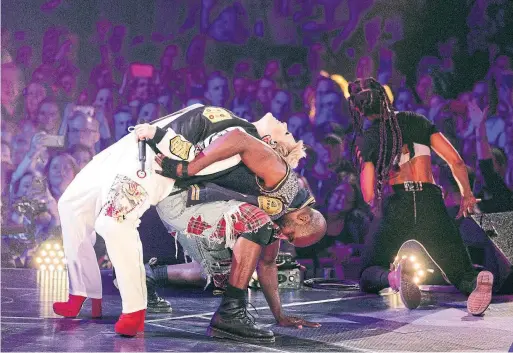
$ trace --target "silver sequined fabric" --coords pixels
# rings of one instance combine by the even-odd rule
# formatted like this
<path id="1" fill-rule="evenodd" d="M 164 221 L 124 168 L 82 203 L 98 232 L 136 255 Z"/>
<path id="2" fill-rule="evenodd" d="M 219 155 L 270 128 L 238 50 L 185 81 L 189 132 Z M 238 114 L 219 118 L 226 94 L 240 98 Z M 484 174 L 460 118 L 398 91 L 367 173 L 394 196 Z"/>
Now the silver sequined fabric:
<path id="1" fill-rule="evenodd" d="M 296 173 L 288 169 L 288 174 L 283 182 L 275 189 L 270 191 L 263 188 L 257 177 L 257 182 L 263 195 L 270 197 L 276 198 L 280 199 L 283 203 L 283 210 L 278 214 L 273 216 L 273 219 L 277 219 L 287 212 L 287 211 L 299 190 L 299 183 L 298 178 Z"/>

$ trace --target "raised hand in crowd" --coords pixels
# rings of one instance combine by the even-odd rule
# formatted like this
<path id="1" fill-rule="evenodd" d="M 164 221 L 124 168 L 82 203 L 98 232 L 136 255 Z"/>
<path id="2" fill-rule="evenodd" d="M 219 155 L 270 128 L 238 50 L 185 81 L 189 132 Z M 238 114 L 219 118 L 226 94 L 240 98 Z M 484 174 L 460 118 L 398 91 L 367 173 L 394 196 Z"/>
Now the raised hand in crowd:
<path id="1" fill-rule="evenodd" d="M 474 101 L 470 101 L 468 104 L 468 115 L 474 127 L 477 128 L 482 124 L 486 123 L 486 118 L 488 114 L 488 109 L 490 108 L 486 107 L 485 109 L 481 110 L 477 103 Z"/>
<path id="2" fill-rule="evenodd" d="M 42 131 L 37 133 L 33 136 L 29 150 L 22 161 L 18 166 L 12 176 L 11 183 L 15 182 L 21 178 L 25 173 L 30 172 L 43 171 L 49 159 L 49 156 L 47 148 L 45 145 L 48 135 Z"/>

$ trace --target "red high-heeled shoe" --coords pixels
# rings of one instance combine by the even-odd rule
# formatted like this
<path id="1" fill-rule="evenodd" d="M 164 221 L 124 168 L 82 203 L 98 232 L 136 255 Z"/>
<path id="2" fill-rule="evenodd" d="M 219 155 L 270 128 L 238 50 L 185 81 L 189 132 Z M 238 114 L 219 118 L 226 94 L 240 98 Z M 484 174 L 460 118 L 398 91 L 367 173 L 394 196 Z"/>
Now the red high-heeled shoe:
<path id="1" fill-rule="evenodd" d="M 131 313 L 126 314 L 122 314 L 119 319 L 115 325 L 115 332 L 121 335 L 128 336 L 135 336 L 139 332 L 144 332 L 144 326 L 146 309 L 145 309 Z"/>
<path id="2" fill-rule="evenodd" d="M 53 309 L 56 314 L 62 316 L 69 318 L 75 318 L 79 313 L 82 307 L 84 302 L 88 297 L 79 296 L 70 294 L 67 302 L 57 302 L 53 304 Z M 100 318 L 102 315 L 102 299 L 92 299 L 92 318 Z"/>

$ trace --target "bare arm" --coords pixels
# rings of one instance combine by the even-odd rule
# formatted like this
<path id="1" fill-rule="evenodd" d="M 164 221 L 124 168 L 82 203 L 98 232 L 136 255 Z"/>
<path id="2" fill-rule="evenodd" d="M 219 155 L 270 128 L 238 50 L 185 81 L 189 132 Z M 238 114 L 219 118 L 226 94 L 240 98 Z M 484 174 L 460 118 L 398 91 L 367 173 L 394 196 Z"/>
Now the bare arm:
<path id="1" fill-rule="evenodd" d="M 278 269 L 276 263 L 276 259 L 279 249 L 279 241 L 275 241 L 275 242 L 265 247 L 263 250 L 257 266 L 258 277 L 267 302 L 271 311 L 277 322 L 280 326 L 284 326 L 300 328 L 307 327 L 320 327 L 319 323 L 310 322 L 300 318 L 286 315 L 282 310 L 278 287 Z"/>
<path id="2" fill-rule="evenodd" d="M 201 29 L 201 33 L 206 33 L 208 30 L 210 25 L 209 18 L 212 7 L 214 5 L 212 1 L 208 0 L 207 1 L 203 0 L 202 3 L 200 13 L 201 20 L 201 24 L 200 29 Z"/>
<path id="3" fill-rule="evenodd" d="M 44 147 L 44 142 L 46 133 L 40 132 L 34 135 L 32 139 L 30 148 L 20 164 L 18 165 L 11 178 L 11 183 L 13 183 L 20 179 L 26 172 L 31 172 L 35 171 L 35 165 L 39 157 L 44 150 L 46 150 L 46 147 Z"/>
<path id="4" fill-rule="evenodd" d="M 488 139 L 486 128 L 486 119 L 488 112 L 488 108 L 485 108 L 482 112 L 475 102 L 470 102 L 468 105 L 469 116 L 472 122 L 475 127 L 476 141 L 476 148 L 477 152 L 478 160 L 492 159 L 492 154 L 490 145 Z"/>
<path id="5" fill-rule="evenodd" d="M 479 162 L 479 166 L 489 192 L 491 193 L 494 199 L 501 199 L 509 196 L 509 190 L 504 181 L 504 178 L 497 172 L 493 166 L 493 158 L 490 144 L 488 140 L 486 128 L 486 120 L 488 113 L 488 108 L 485 108 L 483 112 L 473 101 L 468 105 L 470 117 L 476 128 L 476 149 Z"/>
<path id="6" fill-rule="evenodd" d="M 364 162 L 360 175 L 360 184 L 362 192 L 365 202 L 369 204 L 373 204 L 375 197 L 375 168 L 373 162 Z"/>
<path id="7" fill-rule="evenodd" d="M 286 164 L 271 148 L 261 141 L 242 131 L 237 129 L 231 131 L 215 140 L 199 155 L 195 159 L 191 161 L 188 167 L 188 175 L 193 176 L 206 167 L 214 163 L 231 157 L 236 155 L 240 155 L 242 161 L 251 171 L 264 180 L 266 186 L 271 187 L 275 186 L 285 177 L 287 170 Z"/>
<path id="8" fill-rule="evenodd" d="M 431 146 L 433 149 L 449 166 L 453 175 L 457 182 L 462 196 L 472 195 L 467 169 L 465 163 L 457 151 L 442 133 L 435 133 L 430 137 Z"/>
<path id="9" fill-rule="evenodd" d="M 357 145 L 355 150 L 358 161 L 359 159 L 360 171 L 360 185 L 363 197 L 365 202 L 370 205 L 374 204 L 375 196 L 375 167 L 373 163 L 369 161 L 364 161 L 360 148 Z"/>
<path id="10" fill-rule="evenodd" d="M 278 272 L 276 262 L 276 258 L 278 254 L 280 242 L 276 240 L 275 242 L 265 247 L 259 260 L 257 270 L 258 278 L 268 305 L 276 320 L 279 322 L 282 315 L 282 310 L 280 298 L 278 290 Z"/>
<path id="11" fill-rule="evenodd" d="M 491 148 L 489 144 L 484 120 L 480 125 L 476 127 L 476 147 L 478 160 L 482 160 L 491 159 L 492 155 Z"/>
<path id="12" fill-rule="evenodd" d="M 14 183 L 20 179 L 25 173 L 35 171 L 34 165 L 38 156 L 36 153 L 32 153 L 30 150 L 25 156 L 12 175 L 11 179 L 12 183 Z"/>

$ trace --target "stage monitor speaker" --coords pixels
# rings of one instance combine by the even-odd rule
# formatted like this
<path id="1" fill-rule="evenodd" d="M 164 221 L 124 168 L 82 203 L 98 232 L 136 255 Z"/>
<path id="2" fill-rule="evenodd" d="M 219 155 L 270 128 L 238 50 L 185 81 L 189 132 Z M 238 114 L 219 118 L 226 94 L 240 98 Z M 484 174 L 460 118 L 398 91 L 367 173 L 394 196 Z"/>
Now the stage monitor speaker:
<path id="1" fill-rule="evenodd" d="M 513 293 L 513 212 L 502 212 L 504 213 L 481 214 L 471 216 L 474 221 L 485 233 L 480 237 L 484 239 L 484 267 L 488 269 L 494 273 L 495 281 L 495 289 L 502 293 Z M 463 238 L 466 244 L 470 237 L 462 233 Z M 478 240 L 479 235 L 474 234 L 472 243 Z"/>
<path id="2" fill-rule="evenodd" d="M 278 287 L 288 289 L 297 289 L 301 288 L 302 280 L 302 274 L 299 268 L 295 268 L 297 269 L 278 270 L 278 283 L 279 281 Z M 260 289 L 261 287 L 256 271 L 250 280 L 249 287 L 256 289 Z"/>
<path id="3" fill-rule="evenodd" d="M 295 261 L 291 253 L 280 252 L 277 257 L 276 262 L 278 269 L 278 283 L 279 288 L 296 289 L 300 289 L 302 282 L 302 273 L 300 269 L 300 264 Z M 251 288 L 257 289 L 261 288 L 258 278 L 257 271 L 255 271 L 250 281 L 249 286 Z"/>

